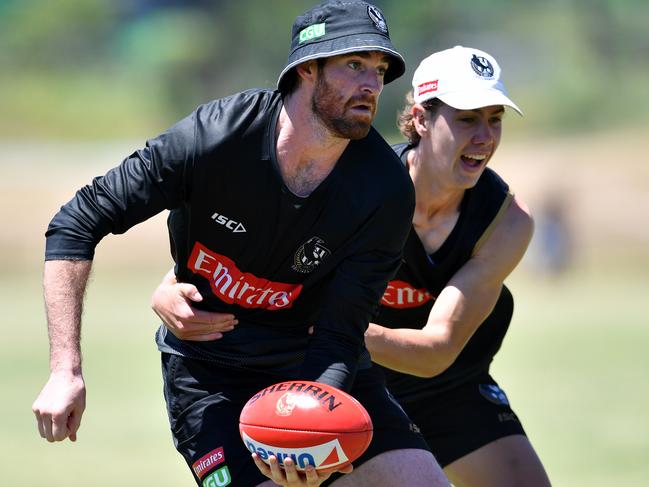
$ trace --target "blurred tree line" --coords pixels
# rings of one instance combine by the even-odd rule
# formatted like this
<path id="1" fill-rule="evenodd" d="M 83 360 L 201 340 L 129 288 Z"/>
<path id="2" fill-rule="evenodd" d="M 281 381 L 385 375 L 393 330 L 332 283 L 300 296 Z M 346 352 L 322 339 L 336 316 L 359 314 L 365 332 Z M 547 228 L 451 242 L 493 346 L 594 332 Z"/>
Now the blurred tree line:
<path id="1" fill-rule="evenodd" d="M 0 0 L 0 139 L 147 137 L 159 132 L 202 102 L 251 87 L 273 87 L 288 55 L 293 18 L 317 2 L 302 0 L 59 0 L 52 2 L 33 0 Z M 649 2 L 645 0 L 420 0 L 375 1 L 385 12 L 393 41 L 404 56 L 409 66 L 405 75 L 384 89 L 376 126 L 389 137 L 396 137 L 395 118 L 418 62 L 431 52 L 459 44 L 485 49 L 500 61 L 510 93 L 527 114 L 523 122 L 512 116 L 512 131 L 565 133 L 649 123 Z"/>

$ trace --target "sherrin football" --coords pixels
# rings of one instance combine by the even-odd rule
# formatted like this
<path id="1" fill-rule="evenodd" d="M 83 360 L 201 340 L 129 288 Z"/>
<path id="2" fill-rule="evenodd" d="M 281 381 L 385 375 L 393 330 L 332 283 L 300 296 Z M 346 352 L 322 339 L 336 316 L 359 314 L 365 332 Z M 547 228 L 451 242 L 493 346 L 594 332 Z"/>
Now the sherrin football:
<path id="1" fill-rule="evenodd" d="M 353 397 L 341 390 L 322 383 L 306 381 L 288 381 L 269 386 L 251 397 L 242 410 L 240 417 L 239 430 L 245 446 L 267 463 L 269 456 L 274 455 L 282 467 L 285 458 L 291 457 L 298 470 L 303 471 L 308 464 L 323 472 L 336 470 L 349 464 L 359 457 L 369 446 L 373 433 L 371 418 L 363 406 Z"/>

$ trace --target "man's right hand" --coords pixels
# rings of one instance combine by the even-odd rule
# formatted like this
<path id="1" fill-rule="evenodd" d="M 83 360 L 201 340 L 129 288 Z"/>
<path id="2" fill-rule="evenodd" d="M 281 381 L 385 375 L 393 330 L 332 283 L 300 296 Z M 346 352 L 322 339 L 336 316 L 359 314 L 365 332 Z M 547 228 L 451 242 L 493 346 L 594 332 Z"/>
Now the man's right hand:
<path id="1" fill-rule="evenodd" d="M 256 453 L 252 453 L 252 457 L 255 464 L 261 473 L 273 481 L 273 485 L 277 485 L 285 487 L 317 487 L 331 476 L 332 472 L 325 473 L 316 471 L 311 465 L 307 466 L 304 473 L 298 471 L 292 458 L 288 457 L 284 458 L 284 467 L 282 468 L 274 455 L 269 456 L 269 464 L 266 464 Z M 348 465 L 339 470 L 340 473 L 348 474 L 353 471 L 353 465 Z M 257 486 L 260 487 L 266 487 L 267 481 Z"/>
<path id="2" fill-rule="evenodd" d="M 86 404 L 86 391 L 83 377 L 80 373 L 64 372 L 52 372 L 48 381 L 33 404 L 32 409 L 35 415 L 40 436 L 50 442 L 62 441 L 68 438 L 72 441 L 76 441 L 77 433 Z"/>
<path id="3" fill-rule="evenodd" d="M 209 341 L 221 338 L 224 332 L 231 331 L 238 322 L 233 314 L 211 312 L 200 310 L 192 306 L 191 302 L 202 302 L 202 297 L 195 286 L 191 284 L 176 282 L 174 274 L 169 272 L 153 294 L 151 305 L 153 310 L 160 318 L 167 329 L 179 339 L 193 341 Z"/>

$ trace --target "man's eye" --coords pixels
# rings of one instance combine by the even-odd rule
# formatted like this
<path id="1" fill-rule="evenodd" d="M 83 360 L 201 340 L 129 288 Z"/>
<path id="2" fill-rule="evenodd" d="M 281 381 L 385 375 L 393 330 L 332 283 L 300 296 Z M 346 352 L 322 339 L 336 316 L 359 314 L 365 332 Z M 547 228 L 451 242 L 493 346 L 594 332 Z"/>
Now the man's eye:
<path id="1" fill-rule="evenodd" d="M 377 68 L 377 73 L 382 76 L 386 76 L 385 75 L 387 71 L 387 67 L 381 67 Z"/>
<path id="2" fill-rule="evenodd" d="M 350 68 L 356 70 L 360 68 L 360 63 L 356 61 L 350 61 L 348 64 Z"/>

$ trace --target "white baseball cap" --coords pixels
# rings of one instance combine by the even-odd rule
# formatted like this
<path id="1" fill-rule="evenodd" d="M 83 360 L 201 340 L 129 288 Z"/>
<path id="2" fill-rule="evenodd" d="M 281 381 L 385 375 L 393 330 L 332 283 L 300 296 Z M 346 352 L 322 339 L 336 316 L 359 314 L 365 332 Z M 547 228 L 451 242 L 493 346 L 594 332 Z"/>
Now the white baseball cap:
<path id="1" fill-rule="evenodd" d="M 466 110 L 495 105 L 505 105 L 512 108 L 522 115 L 520 108 L 509 98 L 501 78 L 501 69 L 495 59 L 487 53 L 478 49 L 459 46 L 434 53 L 423 60 L 415 71 L 412 81 L 414 100 L 417 104 L 435 97 L 455 109 Z"/>

